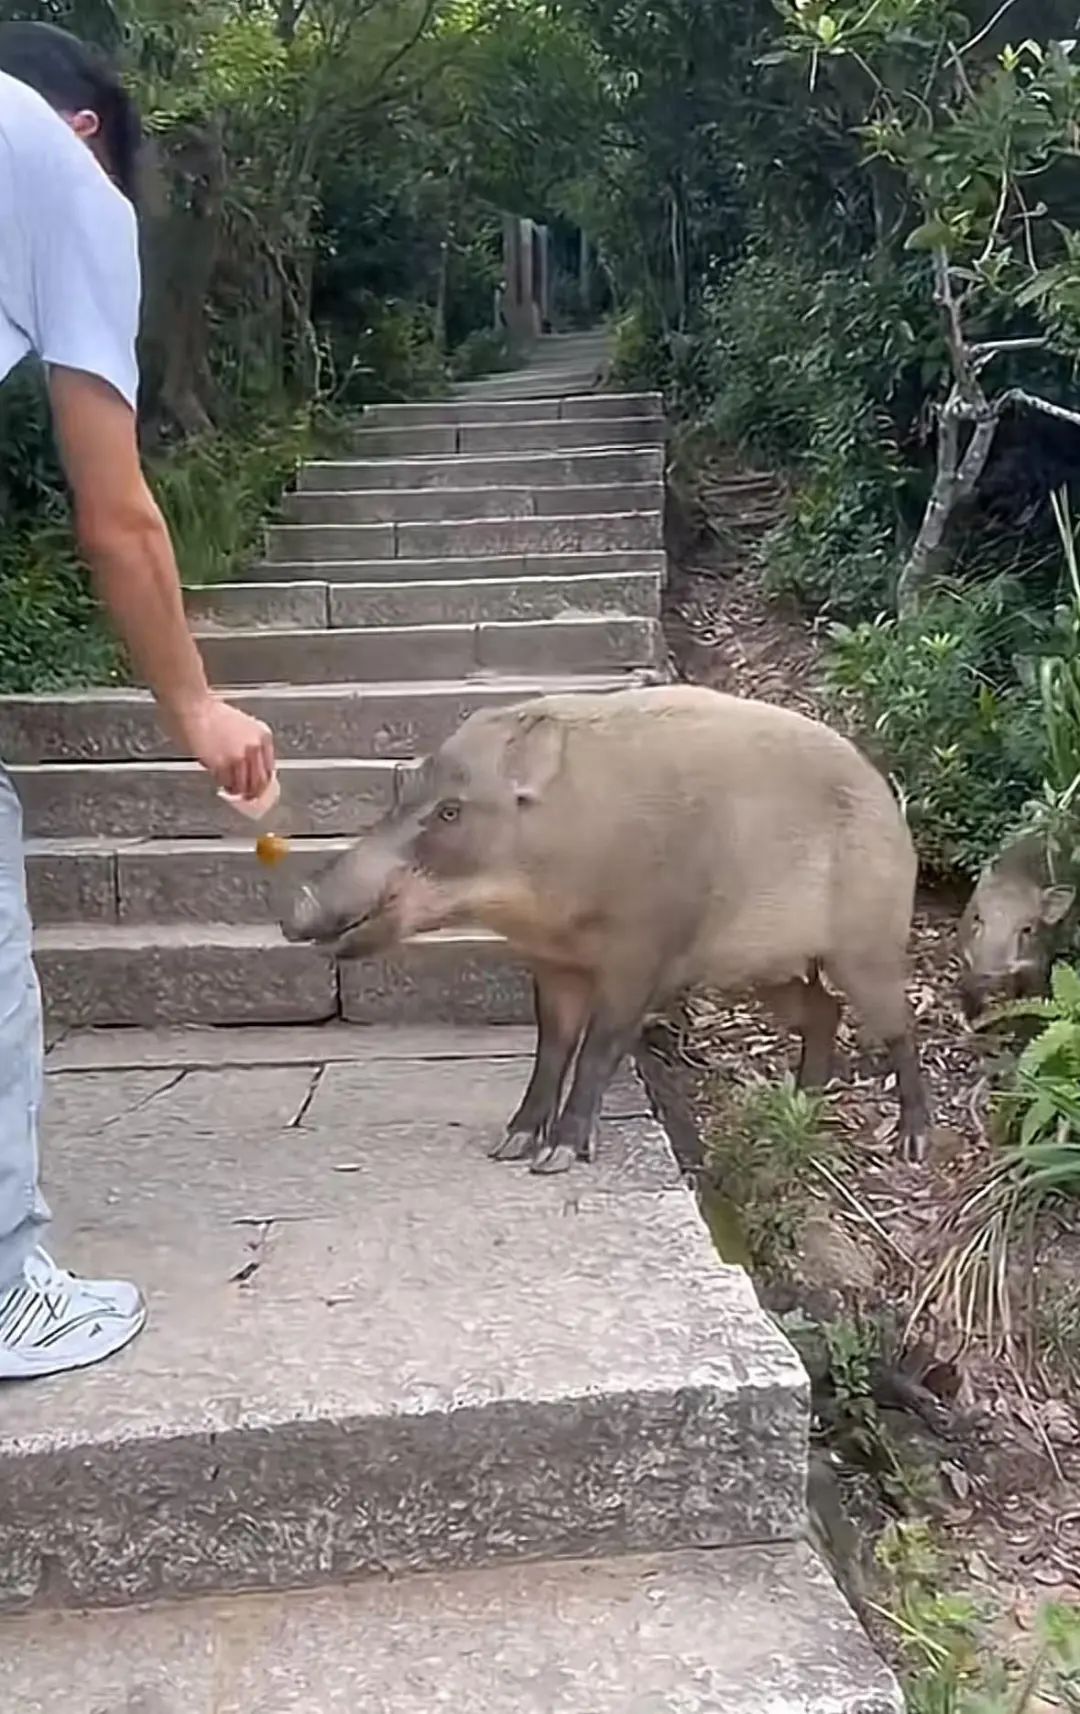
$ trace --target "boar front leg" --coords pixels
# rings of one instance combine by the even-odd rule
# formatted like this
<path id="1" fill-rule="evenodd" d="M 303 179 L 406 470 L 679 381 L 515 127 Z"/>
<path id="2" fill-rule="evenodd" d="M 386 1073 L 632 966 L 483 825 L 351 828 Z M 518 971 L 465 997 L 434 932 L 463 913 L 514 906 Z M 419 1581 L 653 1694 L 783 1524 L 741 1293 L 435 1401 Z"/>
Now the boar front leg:
<path id="1" fill-rule="evenodd" d="M 519 1161 L 536 1155 L 544 1146 L 558 1115 L 564 1082 L 585 1028 L 591 1000 L 591 984 L 578 972 L 550 966 L 535 967 L 534 998 L 537 1026 L 537 1043 L 532 1075 L 521 1105 L 508 1124 L 505 1135 L 490 1151 L 491 1158 L 501 1161 Z"/>
<path id="2" fill-rule="evenodd" d="M 617 1005 L 594 1004 L 583 1039 L 565 1108 L 532 1159 L 531 1172 L 553 1175 L 567 1170 L 577 1160 L 589 1162 L 593 1159 L 595 1130 L 605 1092 L 623 1056 L 628 1052 L 640 1032 L 652 992 L 652 985 L 628 984 L 622 988 Z M 641 1003 L 634 1005 L 626 996 L 631 995 Z M 613 985 L 618 993 L 621 985 Z"/>

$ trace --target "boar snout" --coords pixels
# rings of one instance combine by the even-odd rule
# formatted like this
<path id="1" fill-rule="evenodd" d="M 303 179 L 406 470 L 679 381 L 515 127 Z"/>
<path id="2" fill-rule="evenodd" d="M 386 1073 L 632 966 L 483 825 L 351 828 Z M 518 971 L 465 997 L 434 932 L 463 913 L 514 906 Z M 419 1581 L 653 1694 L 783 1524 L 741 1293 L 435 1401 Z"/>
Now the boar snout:
<path id="1" fill-rule="evenodd" d="M 391 919 L 394 898 L 408 869 L 400 857 L 381 843 L 361 841 L 310 881 L 299 886 L 282 912 L 279 924 L 286 939 L 293 942 L 311 942 L 333 946 L 342 956 L 373 949 L 395 939 L 396 928 Z"/>
<path id="2" fill-rule="evenodd" d="M 282 913 L 280 924 L 285 939 L 291 942 L 305 942 L 320 939 L 320 925 L 323 912 L 318 898 L 311 884 L 306 884 L 297 889 Z"/>

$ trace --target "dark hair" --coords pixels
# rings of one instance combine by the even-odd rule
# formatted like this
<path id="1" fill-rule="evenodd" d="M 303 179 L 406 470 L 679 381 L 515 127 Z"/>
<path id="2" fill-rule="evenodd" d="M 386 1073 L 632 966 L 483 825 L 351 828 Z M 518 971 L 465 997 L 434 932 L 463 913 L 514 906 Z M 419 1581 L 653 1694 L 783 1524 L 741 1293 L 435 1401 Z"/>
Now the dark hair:
<path id="1" fill-rule="evenodd" d="M 58 27 L 40 22 L 0 23 L 0 69 L 35 89 L 53 108 L 67 112 L 92 111 L 100 118 L 100 141 L 107 169 L 130 201 L 136 202 L 138 160 L 143 136 L 137 107 L 105 55 Z"/>

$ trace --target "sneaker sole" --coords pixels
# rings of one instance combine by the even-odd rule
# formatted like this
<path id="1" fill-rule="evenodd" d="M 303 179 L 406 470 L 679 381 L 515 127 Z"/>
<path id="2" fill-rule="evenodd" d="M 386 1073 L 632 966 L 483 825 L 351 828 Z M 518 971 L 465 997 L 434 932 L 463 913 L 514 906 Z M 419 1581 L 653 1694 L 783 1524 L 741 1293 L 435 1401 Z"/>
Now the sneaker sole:
<path id="1" fill-rule="evenodd" d="M 128 1318 L 117 1326 L 112 1337 L 96 1347 L 66 1359 L 58 1359 L 55 1352 L 29 1352 L 23 1357 L 9 1349 L 0 1349 L 0 1382 L 48 1378 L 89 1368 L 106 1361 L 128 1346 L 141 1332 L 147 1320 L 147 1309 L 144 1304 L 137 1315 Z"/>

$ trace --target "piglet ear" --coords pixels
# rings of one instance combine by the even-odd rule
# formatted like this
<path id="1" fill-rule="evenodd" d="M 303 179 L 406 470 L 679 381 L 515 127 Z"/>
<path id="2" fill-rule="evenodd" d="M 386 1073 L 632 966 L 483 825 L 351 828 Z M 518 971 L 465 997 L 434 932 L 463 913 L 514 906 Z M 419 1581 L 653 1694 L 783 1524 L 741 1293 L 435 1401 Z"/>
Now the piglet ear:
<path id="1" fill-rule="evenodd" d="M 542 714 L 533 714 L 526 710 L 519 717 L 508 739 L 503 759 L 503 773 L 510 781 L 519 804 L 523 806 L 539 802 L 560 771 L 563 761 L 566 733 L 565 724 Z"/>
<path id="2" fill-rule="evenodd" d="M 1061 923 L 1073 906 L 1076 895 L 1075 888 L 1064 886 L 1053 886 L 1043 890 L 1040 903 L 1040 913 L 1042 922 L 1048 926 L 1055 926 Z"/>

